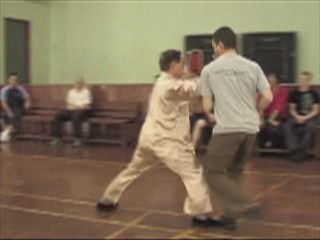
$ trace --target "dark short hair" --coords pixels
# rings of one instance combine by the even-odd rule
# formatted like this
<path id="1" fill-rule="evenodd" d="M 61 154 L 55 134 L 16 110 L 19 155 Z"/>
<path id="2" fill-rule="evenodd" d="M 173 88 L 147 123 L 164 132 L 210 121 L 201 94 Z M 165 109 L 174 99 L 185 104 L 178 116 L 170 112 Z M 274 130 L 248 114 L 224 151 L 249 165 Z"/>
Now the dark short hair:
<path id="1" fill-rule="evenodd" d="M 174 50 L 170 49 L 172 50 L 167 50 L 162 53 L 159 61 L 160 69 L 161 71 L 165 71 L 169 70 L 170 64 L 173 62 L 180 62 L 181 58 L 181 52 L 177 50 Z"/>
<path id="2" fill-rule="evenodd" d="M 312 78 L 312 76 L 311 72 L 307 71 L 302 71 L 301 74 L 310 78 Z"/>
<path id="3" fill-rule="evenodd" d="M 16 72 L 13 72 L 9 73 L 8 77 L 9 77 L 13 76 L 18 77 L 18 74 Z"/>
<path id="4" fill-rule="evenodd" d="M 232 48 L 236 48 L 236 36 L 233 30 L 229 27 L 222 27 L 220 28 L 214 32 L 213 37 L 212 39 L 215 44 L 217 44 L 220 42 L 222 42 L 223 43 L 225 48 L 228 49 Z"/>

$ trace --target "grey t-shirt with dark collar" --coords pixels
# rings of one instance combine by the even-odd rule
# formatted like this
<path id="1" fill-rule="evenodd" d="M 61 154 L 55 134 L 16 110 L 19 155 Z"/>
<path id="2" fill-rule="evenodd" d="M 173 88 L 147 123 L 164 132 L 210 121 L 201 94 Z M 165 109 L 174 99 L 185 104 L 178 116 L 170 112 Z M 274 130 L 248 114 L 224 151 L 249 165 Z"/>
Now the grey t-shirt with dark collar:
<path id="1" fill-rule="evenodd" d="M 270 86 L 262 70 L 258 64 L 235 53 L 227 53 L 222 55 L 214 61 L 205 66 L 201 74 L 200 87 L 201 96 L 210 97 L 214 96 L 214 110 L 217 123 L 213 130 L 213 134 L 236 133 L 234 132 L 257 133 L 259 130 L 259 116 L 256 105 L 257 91 L 261 93 L 271 87 Z"/>

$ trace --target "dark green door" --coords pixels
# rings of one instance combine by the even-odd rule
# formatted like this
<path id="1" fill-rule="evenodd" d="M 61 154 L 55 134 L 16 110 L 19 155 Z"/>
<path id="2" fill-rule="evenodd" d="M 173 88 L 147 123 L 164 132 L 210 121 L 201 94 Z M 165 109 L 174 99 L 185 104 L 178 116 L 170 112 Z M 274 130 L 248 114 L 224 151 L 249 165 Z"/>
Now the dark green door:
<path id="1" fill-rule="evenodd" d="M 25 84 L 30 83 L 30 73 L 29 50 L 29 22 L 20 20 L 5 18 L 5 41 L 6 51 L 5 55 L 6 69 L 6 77 L 11 73 L 16 73 L 19 75 L 20 83 Z"/>

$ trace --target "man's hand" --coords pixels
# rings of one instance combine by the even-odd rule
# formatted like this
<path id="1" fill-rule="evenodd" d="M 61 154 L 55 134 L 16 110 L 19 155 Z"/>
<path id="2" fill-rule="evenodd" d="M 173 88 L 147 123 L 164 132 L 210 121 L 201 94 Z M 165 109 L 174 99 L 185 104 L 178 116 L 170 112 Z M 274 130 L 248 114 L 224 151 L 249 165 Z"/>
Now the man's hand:
<path id="1" fill-rule="evenodd" d="M 31 105 L 32 104 L 28 101 L 26 101 L 24 105 L 24 109 L 26 110 L 30 109 Z"/>
<path id="2" fill-rule="evenodd" d="M 207 116 L 211 124 L 212 122 L 212 124 L 216 123 L 216 119 L 214 115 L 215 114 L 207 114 Z"/>
<path id="3" fill-rule="evenodd" d="M 306 117 L 301 115 L 299 115 L 296 117 L 296 121 L 298 124 L 302 124 L 306 121 Z"/>
<path id="4" fill-rule="evenodd" d="M 10 110 L 9 111 L 8 109 L 7 114 L 9 117 L 9 118 L 13 118 L 14 116 L 13 112 Z"/>
<path id="5" fill-rule="evenodd" d="M 280 122 L 275 120 L 271 120 L 267 121 L 273 126 L 276 127 L 280 125 Z"/>

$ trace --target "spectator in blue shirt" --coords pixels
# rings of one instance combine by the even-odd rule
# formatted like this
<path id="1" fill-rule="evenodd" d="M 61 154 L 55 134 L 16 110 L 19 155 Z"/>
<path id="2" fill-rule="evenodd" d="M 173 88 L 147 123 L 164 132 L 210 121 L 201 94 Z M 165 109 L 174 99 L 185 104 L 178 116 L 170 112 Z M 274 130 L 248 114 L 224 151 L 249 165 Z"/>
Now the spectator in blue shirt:
<path id="1" fill-rule="evenodd" d="M 29 95 L 23 87 L 19 83 L 18 74 L 13 73 L 8 76 L 8 85 L 3 88 L 0 95 L 1 100 L 2 112 L 2 119 L 4 123 L 5 128 L 3 134 L 5 133 L 9 135 L 14 132 L 16 132 L 20 129 L 22 117 L 23 117 L 24 111 L 30 108 L 31 103 Z"/>

